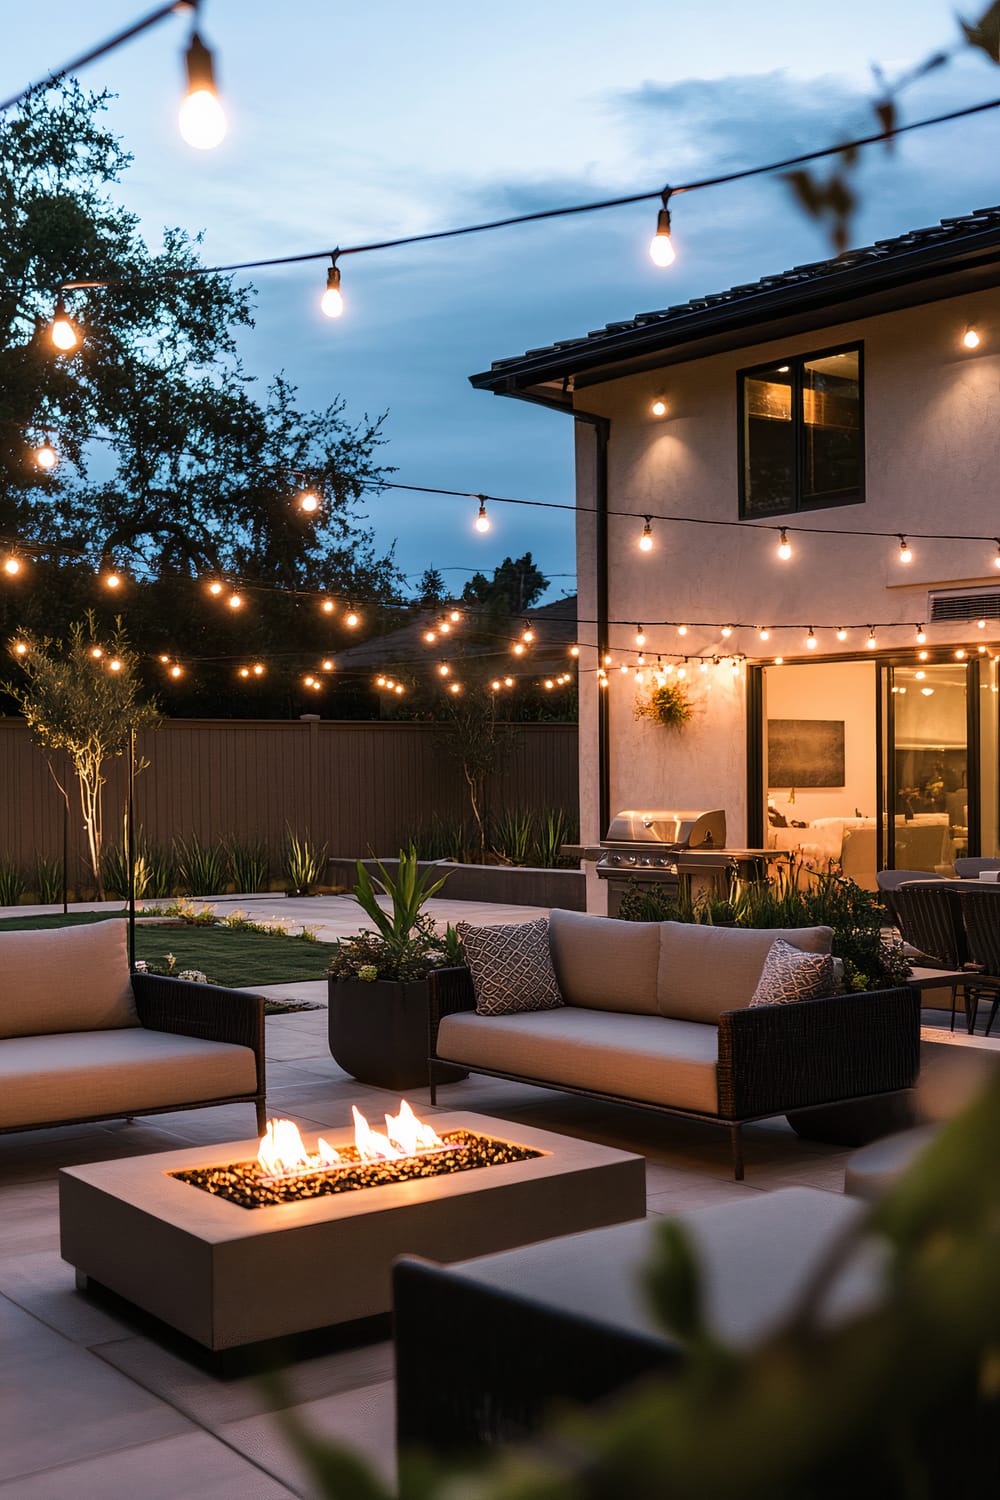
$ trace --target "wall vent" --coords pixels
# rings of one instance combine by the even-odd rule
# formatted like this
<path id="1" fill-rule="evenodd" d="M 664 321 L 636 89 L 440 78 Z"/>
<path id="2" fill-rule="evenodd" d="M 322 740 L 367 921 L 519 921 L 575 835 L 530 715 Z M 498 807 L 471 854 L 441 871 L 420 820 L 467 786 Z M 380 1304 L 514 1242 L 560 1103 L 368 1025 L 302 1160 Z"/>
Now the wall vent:
<path id="1" fill-rule="evenodd" d="M 947 621 L 962 622 L 980 619 L 1000 619 L 1000 587 L 980 590 L 958 591 L 931 591 L 928 597 L 929 601 L 928 619 L 932 622 L 943 622 Z"/>

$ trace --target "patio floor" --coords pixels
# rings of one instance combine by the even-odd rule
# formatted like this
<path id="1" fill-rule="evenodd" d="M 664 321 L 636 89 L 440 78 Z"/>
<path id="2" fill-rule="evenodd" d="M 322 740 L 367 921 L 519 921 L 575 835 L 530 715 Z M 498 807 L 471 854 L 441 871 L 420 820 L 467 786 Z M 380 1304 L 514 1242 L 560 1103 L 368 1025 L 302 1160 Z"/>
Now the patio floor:
<path id="1" fill-rule="evenodd" d="M 59 1257 L 56 1178 L 59 1166 L 244 1138 L 254 1132 L 251 1107 L 234 1106 L 0 1137 L 0 1487 L 0 1500 L 175 1500 L 179 1497 L 252 1500 L 312 1493 L 271 1414 L 274 1404 L 251 1376 L 222 1379 L 192 1362 L 141 1323 L 77 1294 L 72 1271 Z M 647 1159 L 648 1212 L 662 1214 L 796 1183 L 840 1192 L 847 1150 L 803 1142 L 780 1120 L 746 1128 L 746 1182 L 732 1181 L 726 1131 L 498 1081 L 474 1078 L 440 1091 L 439 1110 L 470 1109 L 641 1152 Z M 387 1478 L 393 1471 L 392 1350 L 388 1340 L 343 1347 L 298 1360 L 286 1372 L 287 1398 L 312 1426 L 361 1450 Z M 325 1009 L 267 1018 L 268 1100 L 271 1111 L 292 1117 L 306 1130 L 349 1123 L 352 1102 L 377 1118 L 397 1097 L 359 1084 L 336 1067 L 327 1050 Z M 529 911 L 440 901 L 441 915 L 496 921 L 529 917 Z M 341 922 L 340 898 L 322 898 L 339 904 L 332 913 L 309 901 L 311 925 Z M 325 986 L 269 987 L 268 993 L 320 999 Z M 430 1114 L 426 1089 L 408 1094 L 419 1111 Z"/>

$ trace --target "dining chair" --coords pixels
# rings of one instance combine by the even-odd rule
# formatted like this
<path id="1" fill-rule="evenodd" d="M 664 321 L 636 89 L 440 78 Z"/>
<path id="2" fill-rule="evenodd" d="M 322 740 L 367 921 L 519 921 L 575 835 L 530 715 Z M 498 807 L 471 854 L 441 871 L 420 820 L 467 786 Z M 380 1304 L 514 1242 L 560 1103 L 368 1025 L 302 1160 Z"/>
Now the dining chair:
<path id="1" fill-rule="evenodd" d="M 951 1030 L 954 1030 L 958 989 L 962 989 L 968 1029 L 974 1027 L 977 1001 L 968 989 L 972 976 L 969 967 L 969 952 L 959 895 L 947 882 L 927 878 L 924 873 L 917 880 L 901 884 L 893 894 L 900 930 L 905 941 L 918 951 L 925 974 L 911 977 L 909 983 L 919 988 L 931 988 L 949 984 L 951 991 Z"/>
<path id="2" fill-rule="evenodd" d="M 981 890 L 967 889 L 962 893 L 961 906 L 967 940 L 969 959 L 981 971 L 976 978 L 976 1010 L 978 1007 L 978 991 L 983 990 L 992 993 L 992 1005 L 985 1033 L 988 1037 L 1000 1006 L 1000 889 L 994 887 Z M 976 1022 L 973 1014 L 973 1028 Z"/>
<path id="3" fill-rule="evenodd" d="M 941 877 L 924 871 L 901 869 L 883 869 L 876 872 L 876 881 L 883 904 L 896 927 L 901 927 L 896 907 L 895 893 L 902 883 L 932 880 L 939 881 Z"/>

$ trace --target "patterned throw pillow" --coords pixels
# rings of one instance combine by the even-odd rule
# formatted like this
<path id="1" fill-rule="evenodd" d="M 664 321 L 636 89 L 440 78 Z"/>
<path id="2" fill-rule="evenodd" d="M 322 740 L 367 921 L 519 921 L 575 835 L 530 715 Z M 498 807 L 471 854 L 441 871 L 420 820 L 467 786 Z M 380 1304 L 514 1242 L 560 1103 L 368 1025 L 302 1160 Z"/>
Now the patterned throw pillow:
<path id="1" fill-rule="evenodd" d="M 749 1004 L 749 1008 L 789 1004 L 830 995 L 835 989 L 834 959 L 830 954 L 817 954 L 804 952 L 781 939 L 776 939 L 769 949 L 759 981 Z"/>
<path id="2" fill-rule="evenodd" d="M 476 998 L 476 1011 L 478 1015 L 495 1016 L 556 1008 L 563 1005 L 550 955 L 547 918 L 541 918 L 528 923 L 480 927 L 460 922 L 457 927 L 471 974 Z"/>

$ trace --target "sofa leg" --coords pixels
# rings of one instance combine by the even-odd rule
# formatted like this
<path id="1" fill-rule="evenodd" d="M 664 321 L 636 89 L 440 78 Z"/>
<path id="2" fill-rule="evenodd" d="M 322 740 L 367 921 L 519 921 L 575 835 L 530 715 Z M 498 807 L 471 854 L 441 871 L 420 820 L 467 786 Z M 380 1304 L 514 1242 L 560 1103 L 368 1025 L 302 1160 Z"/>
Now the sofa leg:
<path id="1" fill-rule="evenodd" d="M 263 1097 L 258 1097 L 255 1101 L 257 1131 L 258 1135 L 263 1136 L 265 1132 L 267 1123 L 267 1113 L 266 1102 Z"/>
<path id="2" fill-rule="evenodd" d="M 731 1147 L 734 1175 L 734 1181 L 744 1181 L 744 1166 L 742 1142 L 742 1127 L 738 1125 L 731 1125 L 730 1130 Z"/>
<path id="3" fill-rule="evenodd" d="M 433 1061 L 431 1061 L 428 1068 L 429 1082 L 429 1096 L 431 1106 L 435 1105 L 437 1101 L 437 1086 L 435 1069 Z"/>

